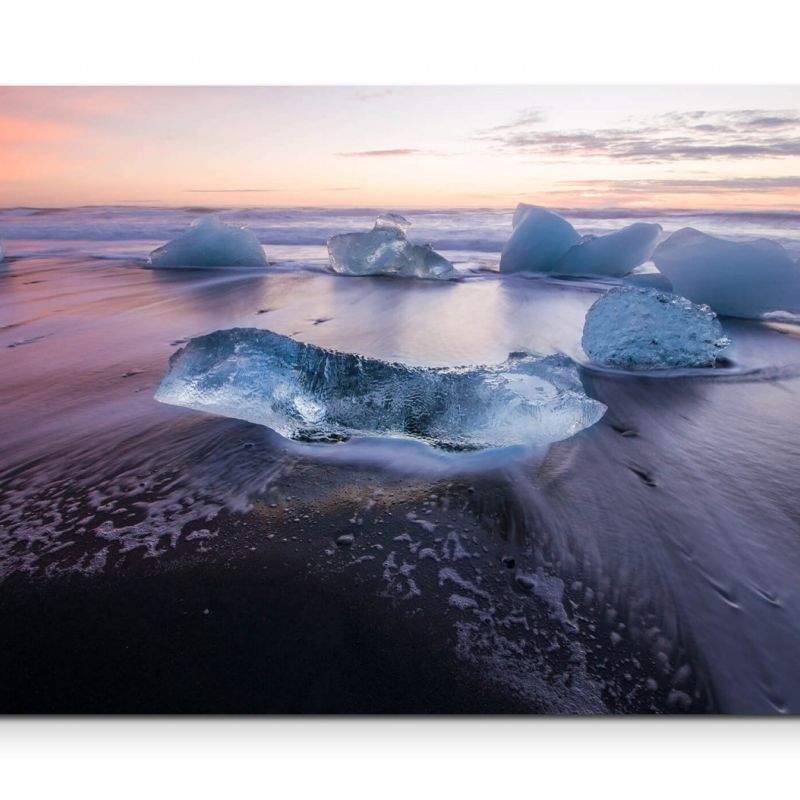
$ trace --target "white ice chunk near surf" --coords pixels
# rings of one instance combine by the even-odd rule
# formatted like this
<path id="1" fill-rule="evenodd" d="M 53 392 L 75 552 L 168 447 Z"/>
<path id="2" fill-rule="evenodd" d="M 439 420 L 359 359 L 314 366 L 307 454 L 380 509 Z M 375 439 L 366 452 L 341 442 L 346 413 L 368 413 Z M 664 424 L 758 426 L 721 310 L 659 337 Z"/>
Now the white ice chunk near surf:
<path id="1" fill-rule="evenodd" d="M 569 249 L 580 241 L 580 236 L 571 224 L 558 214 L 545 208 L 526 204 L 519 204 L 513 216 L 513 232 L 503 249 L 500 262 L 500 272 L 511 273 L 524 271 L 541 272 L 551 271 Z"/>
<path id="2" fill-rule="evenodd" d="M 657 247 L 653 255 L 653 262 L 672 284 L 674 291 L 697 303 L 705 303 L 721 315 L 751 318 L 773 311 L 787 311 L 795 313 L 800 312 L 800 267 L 779 243 L 766 239 L 736 242 L 718 238 L 688 227 L 677 231 Z"/>
<path id="3" fill-rule="evenodd" d="M 214 215 L 209 215 L 194 222 L 185 233 L 152 252 L 149 259 L 150 265 L 157 268 L 174 267 L 258 267 L 268 265 L 263 248 L 254 234 L 245 228 L 227 224 Z"/>
<path id="4" fill-rule="evenodd" d="M 526 271 L 537 272 L 550 272 L 568 275 L 602 275 L 620 277 L 627 274 L 650 258 L 662 230 L 660 225 L 653 223 L 635 223 L 618 231 L 599 236 L 588 235 L 582 237 L 568 221 L 555 212 L 542 207 L 519 203 L 513 218 L 513 231 L 501 254 L 500 271 L 506 273 Z"/>
<path id="5" fill-rule="evenodd" d="M 520 445 L 544 446 L 567 438 L 599 421 L 607 407 L 585 394 L 575 362 L 564 356 L 515 355 L 499 365 L 455 368 L 417 367 L 328 350 L 262 329 L 229 329 L 193 339 L 170 358 L 169 369 L 155 396 L 158 401 L 245 420 L 268 427 L 289 438 L 320 442 L 367 436 L 415 439 L 450 450 L 472 450 Z"/>
<path id="6" fill-rule="evenodd" d="M 451 279 L 459 275 L 450 262 L 434 251 L 430 245 L 415 245 L 406 238 L 406 230 L 410 223 L 400 215 L 389 213 L 378 217 L 372 231 L 341 234 L 331 236 L 327 243 L 331 267 L 338 273 L 357 276 L 378 275 L 440 279 Z"/>
<path id="7" fill-rule="evenodd" d="M 605 275 L 615 277 L 622 277 L 650 259 L 662 230 L 659 224 L 637 222 L 618 231 L 599 236 L 587 236 L 577 245 L 568 250 L 556 266 L 555 271 L 560 273 L 574 275 Z"/>
<path id="8" fill-rule="evenodd" d="M 599 365 L 632 370 L 658 370 L 663 369 L 713 366 L 719 351 L 729 344 L 715 313 L 706 306 L 696 305 L 684 297 L 648 288 L 620 287 L 610 290 L 598 299 L 587 312 L 582 339 L 582 346 L 587 356 Z"/>

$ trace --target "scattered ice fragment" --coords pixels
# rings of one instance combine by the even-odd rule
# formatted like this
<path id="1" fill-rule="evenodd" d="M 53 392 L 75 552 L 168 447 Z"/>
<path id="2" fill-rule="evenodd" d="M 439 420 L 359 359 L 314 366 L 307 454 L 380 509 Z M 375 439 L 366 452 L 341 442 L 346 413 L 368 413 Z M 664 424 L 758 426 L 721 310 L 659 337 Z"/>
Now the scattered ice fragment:
<path id="1" fill-rule="evenodd" d="M 227 266 L 246 267 L 267 266 L 267 261 L 262 246 L 252 232 L 244 228 L 226 224 L 214 215 L 209 215 L 194 222 L 185 233 L 152 252 L 149 260 L 152 267 L 223 267 Z"/>
<path id="2" fill-rule="evenodd" d="M 400 215 L 390 213 L 378 216 L 372 231 L 333 235 L 327 242 L 331 266 L 337 273 L 357 276 L 372 275 L 391 275 L 403 277 L 450 279 L 457 277 L 458 273 L 449 261 L 434 251 L 430 245 L 415 245 L 406 238 L 406 229 L 411 224 Z"/>
<path id="3" fill-rule="evenodd" d="M 653 289 L 626 286 L 612 289 L 599 298 L 587 312 L 582 339 L 583 350 L 595 362 L 605 366 L 627 369 L 658 369 L 713 366 L 717 353 L 729 343 L 715 314 L 708 307 L 695 305 L 685 298 Z"/>
<path id="4" fill-rule="evenodd" d="M 2 241 L 0 241 L 0 262 L 3 262 L 5 258 L 5 254 L 4 247 Z"/>
<path id="5" fill-rule="evenodd" d="M 720 239 L 691 228 L 683 228 L 673 234 L 656 248 L 652 258 L 660 271 L 665 274 L 672 284 L 674 291 L 697 303 L 707 304 L 719 314 L 740 317 L 756 317 L 773 310 L 800 312 L 800 267 L 779 243 L 765 239 L 737 242 Z"/>
<path id="6" fill-rule="evenodd" d="M 581 236 L 569 222 L 557 213 L 543 207 L 519 204 L 513 217 L 513 232 L 501 254 L 500 271 L 506 273 L 523 271 L 546 272 L 575 275 L 595 275 L 624 276 L 649 259 L 662 230 L 660 225 L 653 223 L 635 223 L 618 231 L 599 236 Z"/>
<path id="7" fill-rule="evenodd" d="M 353 534 L 342 534 L 336 538 L 336 544 L 339 546 L 349 546 L 353 544 L 354 540 Z"/>
<path id="8" fill-rule="evenodd" d="M 495 366 L 451 368 L 414 367 L 327 350 L 267 331 L 252 329 L 230 329 L 193 339 L 171 357 L 168 372 L 155 395 L 157 400 L 265 425 L 285 436 L 305 441 L 330 442 L 365 435 L 412 438 L 450 449 L 475 449 L 525 445 L 541 446 L 567 438 L 598 421 L 606 407 L 585 395 L 575 363 L 565 356 L 522 355 Z"/>

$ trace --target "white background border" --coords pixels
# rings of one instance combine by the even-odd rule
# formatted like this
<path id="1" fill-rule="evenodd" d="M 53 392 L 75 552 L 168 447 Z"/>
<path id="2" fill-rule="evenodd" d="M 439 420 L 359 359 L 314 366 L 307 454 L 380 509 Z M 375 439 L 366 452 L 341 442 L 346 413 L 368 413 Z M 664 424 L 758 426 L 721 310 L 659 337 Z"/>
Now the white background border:
<path id="1" fill-rule="evenodd" d="M 651 719 L 631 718 L 587 720 L 552 718 L 477 719 L 467 717 L 418 719 L 170 719 L 7 721 L 0 724 L 0 769 L 4 797 L 101 798 L 111 800 L 162 798 L 368 798 L 378 800 L 478 797 L 493 800 L 512 798 L 684 798 L 779 797 L 796 795 L 800 726 L 792 720 Z"/>
<path id="2" fill-rule="evenodd" d="M 148 0 L 112 3 L 82 0 L 25 3 L 6 2 L 0 17 L 0 84 L 251 84 L 800 83 L 800 13 L 797 3 L 769 0 L 740 5 L 714 0 L 511 2 L 507 0 L 405 0 L 401 2 L 268 2 L 183 3 Z M 548 798 L 599 797 L 753 797 L 797 793 L 800 723 L 790 720 L 582 720 L 563 719 L 229 720 L 151 718 L 134 720 L 5 720 L 0 723 L 0 783 L 4 797 L 113 798 L 346 797 L 393 798 L 542 796 Z"/>
<path id="3" fill-rule="evenodd" d="M 553 0 L 544 3 L 533 0 L 314 0 L 186 2 L 171 0 L 132 0 L 110 3 L 93 0 L 21 2 L 5 2 L 0 19 L 0 83 L 201 84 L 321 84 L 740 83 L 797 83 L 800 30 L 798 4 L 787 0 L 752 0 L 748 4 L 724 0 Z"/>

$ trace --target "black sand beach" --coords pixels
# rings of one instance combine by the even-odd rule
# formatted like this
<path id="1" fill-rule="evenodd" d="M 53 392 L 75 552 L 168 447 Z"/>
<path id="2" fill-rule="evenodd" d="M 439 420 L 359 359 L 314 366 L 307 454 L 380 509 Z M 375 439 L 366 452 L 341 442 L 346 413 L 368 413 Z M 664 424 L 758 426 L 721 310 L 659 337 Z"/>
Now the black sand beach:
<path id="1" fill-rule="evenodd" d="M 731 367 L 695 376 L 641 377 L 582 369 L 585 391 L 609 408 L 600 422 L 546 451 L 475 468 L 453 454 L 440 464 L 400 446 L 375 450 L 355 444 L 293 445 L 263 427 L 157 403 L 152 399 L 170 355 L 188 336 L 239 324 L 270 325 L 302 339 L 352 337 L 362 327 L 385 335 L 371 344 L 450 348 L 489 347 L 506 354 L 524 344 L 527 327 L 486 345 L 485 329 L 501 330 L 498 319 L 515 319 L 538 331 L 549 308 L 550 330 L 568 338 L 596 290 L 523 281 L 501 286 L 492 276 L 462 286 L 412 287 L 314 274 L 193 273 L 158 275 L 132 261 L 28 257 L 11 262 L 2 276 L 5 325 L 0 331 L 4 373 L 0 486 L 0 638 L 0 713 L 771 713 L 797 710 L 800 698 L 797 570 L 800 566 L 796 408 L 800 346 L 795 326 L 726 321 L 738 347 Z M 467 315 L 489 301 L 498 305 L 493 315 L 464 328 L 453 304 L 464 303 Z M 415 296 L 404 311 L 418 315 L 401 328 L 396 305 L 408 292 Z"/>

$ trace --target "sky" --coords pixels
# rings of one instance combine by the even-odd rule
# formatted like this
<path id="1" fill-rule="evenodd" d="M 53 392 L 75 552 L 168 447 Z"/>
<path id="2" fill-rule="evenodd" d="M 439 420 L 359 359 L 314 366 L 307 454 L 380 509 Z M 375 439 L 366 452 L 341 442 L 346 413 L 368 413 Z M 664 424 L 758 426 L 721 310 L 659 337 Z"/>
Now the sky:
<path id="1" fill-rule="evenodd" d="M 58 207 L 100 204 L 207 206 L 483 207 L 506 208 L 523 201 L 559 207 L 602 207 L 800 210 L 800 87 L 717 86 L 387 87 L 0 87 L 0 206 Z"/>

